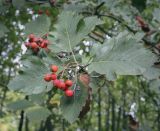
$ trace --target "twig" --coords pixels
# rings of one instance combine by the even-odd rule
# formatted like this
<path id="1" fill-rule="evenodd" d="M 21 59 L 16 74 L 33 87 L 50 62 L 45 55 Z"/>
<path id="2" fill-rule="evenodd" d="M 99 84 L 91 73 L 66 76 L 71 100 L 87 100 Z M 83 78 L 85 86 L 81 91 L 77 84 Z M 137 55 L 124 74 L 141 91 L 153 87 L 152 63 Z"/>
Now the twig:
<path id="1" fill-rule="evenodd" d="M 98 10 L 106 3 L 104 2 L 102 2 L 102 3 L 98 5 L 95 9 L 95 13 L 93 14 L 97 15 L 98 14 Z"/>
<path id="2" fill-rule="evenodd" d="M 94 37 L 90 34 L 88 34 L 88 36 L 96 41 L 102 43 L 100 44 L 104 43 L 98 39 Z"/>
<path id="3" fill-rule="evenodd" d="M 102 28 L 102 27 L 97 25 L 96 27 L 101 31 L 107 35 L 111 37 L 114 36 L 110 33 L 109 33 Z"/>
<path id="4" fill-rule="evenodd" d="M 132 29 L 131 27 L 127 25 L 124 21 L 116 16 L 115 16 L 112 14 L 98 14 L 98 16 L 108 17 L 114 19 L 112 20 L 118 21 L 118 22 L 123 24 L 128 30 L 135 34 L 137 31 Z"/>

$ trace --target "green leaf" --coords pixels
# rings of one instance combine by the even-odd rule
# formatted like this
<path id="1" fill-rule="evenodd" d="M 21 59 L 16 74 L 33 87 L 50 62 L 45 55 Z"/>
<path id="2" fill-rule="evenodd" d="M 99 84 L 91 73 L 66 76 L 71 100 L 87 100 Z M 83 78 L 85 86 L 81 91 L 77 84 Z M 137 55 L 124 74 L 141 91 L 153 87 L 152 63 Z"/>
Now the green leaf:
<path id="1" fill-rule="evenodd" d="M 44 103 L 46 99 L 45 98 L 45 94 L 32 94 L 34 95 L 30 95 L 29 98 L 33 103 L 39 104 L 43 104 Z"/>
<path id="2" fill-rule="evenodd" d="M 26 4 L 25 0 L 12 0 L 12 2 L 13 6 L 19 9 L 25 6 L 25 2 Z"/>
<path id="3" fill-rule="evenodd" d="M 77 3 L 73 3 L 71 4 L 64 4 L 64 10 L 69 11 L 74 11 L 79 13 L 85 11 L 83 10 L 87 9 L 88 3 L 79 3 L 81 4 Z"/>
<path id="4" fill-rule="evenodd" d="M 14 79 L 10 81 L 9 86 L 8 84 L 9 89 L 13 90 L 17 90 L 25 93 L 29 95 L 30 94 L 40 94 L 40 93 L 49 91 L 52 87 L 52 82 L 47 82 L 43 79 L 45 74 L 50 73 L 50 68 L 43 63 L 43 61 L 42 61 L 37 58 L 33 58 L 35 57 L 29 59 L 29 58 L 24 60 L 23 63 L 24 67 L 22 69 L 21 73 L 14 78 Z"/>
<path id="5" fill-rule="evenodd" d="M 91 64 L 90 63 L 89 70 L 91 72 L 95 71 L 98 73 L 102 74 L 106 74 L 107 79 L 110 80 L 114 80 L 116 77 L 116 75 L 140 75 L 144 72 L 145 72 L 147 68 L 151 67 L 151 66 L 156 60 L 156 56 L 150 51 L 144 47 L 143 46 L 143 45 L 137 42 L 136 38 L 135 38 L 131 35 L 129 35 L 125 33 L 121 33 L 115 38 L 113 38 L 107 41 L 102 45 L 95 45 L 93 49 L 95 53 L 96 56 Z"/>
<path id="6" fill-rule="evenodd" d="M 41 121 L 46 119 L 51 113 L 47 108 L 38 106 L 36 107 L 34 107 L 27 110 L 26 113 L 27 118 L 32 122 L 37 122 L 35 123 L 41 122 Z"/>
<path id="7" fill-rule="evenodd" d="M 49 28 L 51 24 L 49 17 L 45 15 L 42 15 L 37 18 L 37 19 L 26 24 L 26 27 L 24 32 L 26 36 L 27 36 L 32 33 L 38 36 L 42 36 L 47 33 L 49 32 Z"/>
<path id="8" fill-rule="evenodd" d="M 24 99 L 25 100 L 18 100 L 14 102 L 9 103 L 7 106 L 8 108 L 15 111 L 18 110 L 22 110 L 27 108 L 33 106 L 33 103 L 29 101 Z"/>
<path id="9" fill-rule="evenodd" d="M 152 66 L 153 67 L 148 68 L 143 74 L 143 76 L 147 78 L 148 80 L 152 80 L 158 78 L 160 75 L 160 69 Z"/>
<path id="10" fill-rule="evenodd" d="M 5 34 L 6 33 L 9 31 L 5 25 L 4 24 L 0 22 L 0 38 L 2 38 Z"/>
<path id="11" fill-rule="evenodd" d="M 68 12 L 67 11 L 63 12 L 59 15 L 57 25 L 55 26 L 56 30 L 56 32 L 53 32 L 52 35 L 56 38 L 51 46 L 52 50 L 56 51 L 54 52 L 64 51 L 71 52 L 76 45 L 82 40 L 83 40 L 85 36 L 89 34 L 94 28 L 96 25 L 101 24 L 102 24 L 101 20 L 100 20 L 95 16 L 83 18 L 82 16 L 72 12 Z M 56 43 L 55 45 L 55 41 L 56 39 Z M 53 39 L 51 38 L 50 38 L 51 40 Z"/>
<path id="12" fill-rule="evenodd" d="M 83 84 L 80 81 L 77 83 L 80 88 L 80 90 L 76 91 L 76 92 L 73 97 L 69 97 L 63 96 L 61 99 L 61 104 L 60 106 L 62 111 L 62 115 L 63 115 L 65 119 L 71 123 L 75 121 L 79 115 L 82 109 L 85 104 L 88 97 L 88 88 Z"/>
<path id="13" fill-rule="evenodd" d="M 150 82 L 150 89 L 159 95 L 160 95 L 160 79 L 157 79 Z"/>
<path id="14" fill-rule="evenodd" d="M 160 9 L 156 8 L 153 13 L 153 15 L 154 19 L 160 22 Z"/>

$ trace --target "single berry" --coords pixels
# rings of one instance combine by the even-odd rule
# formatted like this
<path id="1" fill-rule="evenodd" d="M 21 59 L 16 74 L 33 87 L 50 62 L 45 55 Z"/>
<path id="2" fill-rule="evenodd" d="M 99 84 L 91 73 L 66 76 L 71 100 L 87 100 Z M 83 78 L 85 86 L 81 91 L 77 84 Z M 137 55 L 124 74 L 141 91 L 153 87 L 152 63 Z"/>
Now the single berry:
<path id="1" fill-rule="evenodd" d="M 33 42 L 35 39 L 35 35 L 34 34 L 30 34 L 29 37 L 29 42 Z"/>
<path id="2" fill-rule="evenodd" d="M 43 14 L 43 10 L 38 10 L 38 14 L 40 15 Z"/>
<path id="3" fill-rule="evenodd" d="M 52 72 L 57 72 L 58 70 L 58 66 L 54 65 L 52 65 L 51 68 Z"/>
<path id="4" fill-rule="evenodd" d="M 47 74 L 44 76 L 44 80 L 48 82 L 51 81 L 52 76 L 50 75 L 52 74 Z"/>
<path id="5" fill-rule="evenodd" d="M 65 83 L 67 87 L 71 87 L 73 84 L 74 83 L 70 80 L 66 80 Z"/>
<path id="6" fill-rule="evenodd" d="M 53 85 L 58 88 L 60 88 L 61 81 L 57 79 L 53 81 Z"/>
<path id="7" fill-rule="evenodd" d="M 49 10 L 46 10 L 45 13 L 47 16 L 50 16 L 50 14 Z"/>
<path id="8" fill-rule="evenodd" d="M 36 49 L 38 48 L 38 44 L 36 42 L 32 42 L 31 44 L 31 48 Z"/>
<path id="9" fill-rule="evenodd" d="M 40 44 L 41 49 L 42 48 L 47 48 L 47 44 L 43 42 Z"/>
<path id="10" fill-rule="evenodd" d="M 49 41 L 45 39 L 44 38 L 43 43 L 48 44 L 49 44 Z"/>
<path id="11" fill-rule="evenodd" d="M 65 91 L 65 95 L 69 97 L 72 97 L 74 93 L 74 91 L 73 90 L 69 90 L 69 89 Z"/>
<path id="12" fill-rule="evenodd" d="M 57 75 L 55 74 L 51 74 L 51 76 L 52 80 L 56 80 L 57 79 Z"/>
<path id="13" fill-rule="evenodd" d="M 66 90 L 67 88 L 64 82 L 62 82 L 61 81 L 60 86 L 62 90 Z"/>

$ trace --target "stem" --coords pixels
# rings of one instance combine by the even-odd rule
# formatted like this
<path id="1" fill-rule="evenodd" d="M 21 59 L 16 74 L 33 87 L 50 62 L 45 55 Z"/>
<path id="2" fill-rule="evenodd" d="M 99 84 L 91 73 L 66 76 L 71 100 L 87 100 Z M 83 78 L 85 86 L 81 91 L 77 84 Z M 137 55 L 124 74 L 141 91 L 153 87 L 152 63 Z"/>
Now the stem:
<path id="1" fill-rule="evenodd" d="M 88 36 L 96 41 L 102 43 L 100 44 L 104 43 L 98 39 L 94 37 L 90 34 L 88 34 Z"/>
<path id="2" fill-rule="evenodd" d="M 70 63 L 69 63 L 64 67 L 64 71 L 63 69 L 60 79 L 62 79 L 65 71 L 68 67 Z"/>
<path id="3" fill-rule="evenodd" d="M 101 119 L 101 92 L 99 91 L 101 91 L 99 87 L 98 94 L 98 131 L 101 131 L 102 130 Z"/>
<path id="4" fill-rule="evenodd" d="M 69 47 L 72 54 L 74 60 L 77 65 L 78 65 L 78 63 L 76 59 L 73 51 L 71 45 L 71 43 L 68 31 L 67 32 L 67 28 L 65 28 L 67 34 L 68 42 Z"/>
<path id="5" fill-rule="evenodd" d="M 112 14 L 98 14 L 98 16 L 101 16 L 108 17 L 114 20 L 119 22 L 120 23 L 121 23 L 130 31 L 135 34 L 137 31 L 132 29 L 130 26 L 129 26 L 122 20 L 116 16 L 115 16 Z"/>

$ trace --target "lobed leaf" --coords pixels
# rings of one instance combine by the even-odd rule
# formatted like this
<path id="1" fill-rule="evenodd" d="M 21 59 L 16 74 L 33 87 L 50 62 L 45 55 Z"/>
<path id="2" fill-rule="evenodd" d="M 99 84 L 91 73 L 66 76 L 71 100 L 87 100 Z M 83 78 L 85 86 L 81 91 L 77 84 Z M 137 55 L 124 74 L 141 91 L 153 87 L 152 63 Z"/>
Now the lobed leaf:
<path id="1" fill-rule="evenodd" d="M 9 89 L 23 92 L 29 95 L 32 94 L 40 94 L 40 93 L 49 91 L 52 87 L 52 82 L 47 82 L 43 79 L 45 74 L 48 73 L 50 73 L 49 67 L 45 65 L 42 61 L 37 58 L 33 58 L 26 60 L 26 58 L 23 62 L 23 66 L 24 65 L 22 69 L 21 73 L 11 80 L 8 86 Z"/>
<path id="2" fill-rule="evenodd" d="M 82 40 L 93 30 L 96 25 L 101 24 L 102 24 L 101 20 L 100 20 L 95 16 L 83 18 L 82 16 L 72 12 L 66 11 L 60 14 L 58 18 L 58 21 L 55 27 L 56 28 L 56 32 L 50 33 L 55 37 L 56 45 L 55 43 L 51 45 L 51 48 L 56 52 L 64 51 L 71 52 L 76 45 Z M 52 38 L 49 39 L 53 40 Z"/>
<path id="3" fill-rule="evenodd" d="M 143 46 L 143 45 L 137 42 L 136 38 L 135 38 L 131 35 L 126 34 L 124 33 L 120 33 L 118 37 L 110 39 L 110 40 L 105 42 L 104 45 L 95 45 L 94 49 L 95 55 L 93 62 L 90 64 L 89 69 L 90 72 L 96 71 L 98 73 L 102 74 L 106 74 L 106 78 L 107 76 L 108 80 L 112 80 L 116 79 L 116 75 L 140 75 L 147 70 L 147 68 L 151 67 L 154 62 L 155 62 L 156 58 L 156 56 L 149 50 L 144 47 Z"/>

